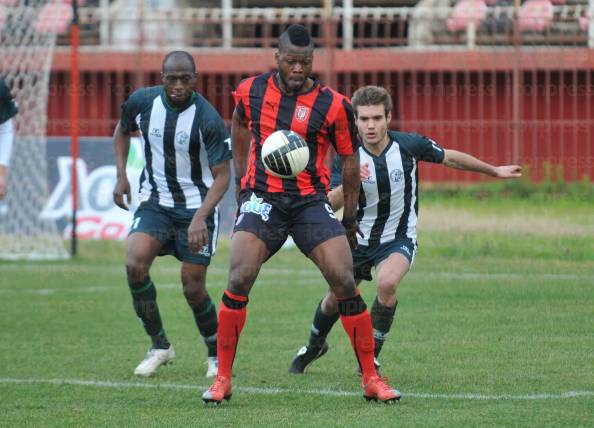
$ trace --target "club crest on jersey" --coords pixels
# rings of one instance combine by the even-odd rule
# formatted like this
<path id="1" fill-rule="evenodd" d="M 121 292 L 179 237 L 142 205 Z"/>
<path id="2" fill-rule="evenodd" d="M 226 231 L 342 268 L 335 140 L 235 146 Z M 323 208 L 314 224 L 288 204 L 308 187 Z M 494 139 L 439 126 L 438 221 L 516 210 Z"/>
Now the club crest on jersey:
<path id="1" fill-rule="evenodd" d="M 391 171 L 390 172 L 390 179 L 394 182 L 398 182 L 402 180 L 403 176 L 403 171 L 399 169 L 395 169 Z"/>
<path id="2" fill-rule="evenodd" d="M 149 134 L 151 136 L 157 138 L 162 138 L 162 134 L 160 129 L 158 128 L 152 128 Z"/>
<path id="3" fill-rule="evenodd" d="M 271 204 L 263 202 L 263 198 L 258 198 L 255 193 L 252 193 L 250 200 L 245 202 L 241 205 L 240 212 L 241 214 L 248 213 L 253 213 L 260 216 L 263 221 L 268 221 L 270 211 L 272 207 Z"/>
<path id="4" fill-rule="evenodd" d="M 304 106 L 297 106 L 296 109 L 295 114 L 295 118 L 300 122 L 304 122 L 307 118 L 309 114 L 309 108 Z"/>
<path id="5" fill-rule="evenodd" d="M 177 146 L 186 147 L 188 143 L 190 138 L 187 132 L 183 130 L 180 131 L 175 134 L 175 143 Z"/>

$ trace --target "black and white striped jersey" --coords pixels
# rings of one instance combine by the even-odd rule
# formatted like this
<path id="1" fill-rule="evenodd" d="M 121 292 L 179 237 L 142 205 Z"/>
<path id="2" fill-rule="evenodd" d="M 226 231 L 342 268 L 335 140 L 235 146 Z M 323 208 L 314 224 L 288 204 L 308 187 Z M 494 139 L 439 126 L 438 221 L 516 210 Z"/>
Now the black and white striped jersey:
<path id="1" fill-rule="evenodd" d="M 390 141 L 382 153 L 376 157 L 361 145 L 359 151 L 361 165 L 368 164 L 370 175 L 361 185 L 357 218 L 364 237 L 358 236 L 359 244 L 369 246 L 381 244 L 402 238 L 410 238 L 416 241 L 416 228 L 418 212 L 418 161 L 441 163 L 444 158 L 444 149 L 431 139 L 417 134 L 389 131 Z M 332 169 L 331 187 L 334 188 L 340 185 L 342 180 L 342 168 L 339 156 L 336 156 Z"/>
<path id="2" fill-rule="evenodd" d="M 18 110 L 16 103 L 12 96 L 10 91 L 4 80 L 0 78 L 0 124 L 4 123 L 13 117 L 17 114 Z"/>
<path id="3" fill-rule="evenodd" d="M 157 199 L 159 204 L 166 207 L 199 208 L 214 180 L 211 172 L 210 167 L 231 158 L 231 141 L 227 130 L 221 117 L 207 100 L 199 94 L 194 93 L 187 105 L 181 108 L 173 108 L 167 104 L 163 86 L 137 89 L 122 106 L 120 125 L 123 132 L 132 132 L 139 129 L 141 133 L 145 166 L 140 178 L 139 197 L 141 202 L 153 197 Z"/>

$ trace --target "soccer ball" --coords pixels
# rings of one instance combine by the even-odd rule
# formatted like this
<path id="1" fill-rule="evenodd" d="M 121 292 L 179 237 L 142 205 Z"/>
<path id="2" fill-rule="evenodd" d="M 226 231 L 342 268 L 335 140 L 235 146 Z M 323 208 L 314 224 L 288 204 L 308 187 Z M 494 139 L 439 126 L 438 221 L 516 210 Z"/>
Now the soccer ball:
<path id="1" fill-rule="evenodd" d="M 261 158 L 264 165 L 268 172 L 275 176 L 283 178 L 291 178 L 295 177 L 307 166 L 309 159 L 309 149 L 307 144 L 303 138 L 298 134 L 292 131 L 286 130 L 279 130 L 269 135 L 264 142 L 261 152 Z"/>

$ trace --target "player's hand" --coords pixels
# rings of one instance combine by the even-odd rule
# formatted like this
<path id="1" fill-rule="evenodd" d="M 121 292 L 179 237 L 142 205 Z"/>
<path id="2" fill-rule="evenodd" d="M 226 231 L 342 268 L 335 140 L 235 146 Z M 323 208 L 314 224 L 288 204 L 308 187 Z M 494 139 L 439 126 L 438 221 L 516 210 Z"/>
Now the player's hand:
<path id="1" fill-rule="evenodd" d="M 360 165 L 360 179 L 362 182 L 367 180 L 370 176 L 371 175 L 370 172 L 368 163 L 365 163 Z"/>
<path id="2" fill-rule="evenodd" d="M 208 231 L 205 219 L 200 216 L 194 216 L 188 228 L 188 247 L 191 253 L 195 253 L 199 252 L 203 247 L 208 246 Z"/>
<path id="3" fill-rule="evenodd" d="M 127 211 L 131 202 L 131 191 L 130 184 L 127 178 L 123 177 L 124 178 L 118 178 L 113 192 L 113 199 L 115 204 L 119 207 Z"/>
<path id="4" fill-rule="evenodd" d="M 0 166 L 0 200 L 1 200 L 6 196 L 7 190 L 7 177 L 8 173 L 7 172 L 7 168 L 4 166 Z"/>
<path id="5" fill-rule="evenodd" d="M 358 245 L 357 238 L 357 233 L 362 234 L 359 228 L 357 220 L 353 218 L 354 219 L 343 218 L 342 222 L 341 222 L 346 231 L 346 235 L 349 245 L 352 250 L 356 249 Z"/>
<path id="6" fill-rule="evenodd" d="M 504 166 L 499 166 L 495 168 L 495 177 L 504 179 L 513 178 L 518 178 L 522 176 L 522 167 L 518 165 L 502 165 Z"/>

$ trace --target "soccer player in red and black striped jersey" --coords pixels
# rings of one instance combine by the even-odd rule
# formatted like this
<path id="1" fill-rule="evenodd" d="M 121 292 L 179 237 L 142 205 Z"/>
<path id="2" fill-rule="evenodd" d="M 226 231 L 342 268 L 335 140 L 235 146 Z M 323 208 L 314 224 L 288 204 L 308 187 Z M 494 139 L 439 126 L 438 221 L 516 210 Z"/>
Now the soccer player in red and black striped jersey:
<path id="1" fill-rule="evenodd" d="M 276 253 L 290 234 L 300 250 L 316 264 L 338 299 L 338 307 L 343 326 L 349 337 L 361 370 L 366 398 L 390 402 L 397 400 L 401 395 L 380 379 L 374 366 L 374 343 L 371 319 L 364 303 L 355 286 L 350 246 L 356 246 L 356 211 L 360 184 L 358 146 L 353 113 L 348 99 L 311 77 L 314 50 L 312 38 L 303 26 L 291 25 L 280 37 L 275 59 L 279 70 L 249 78 L 241 82 L 234 94 L 236 106 L 233 116 L 231 132 L 238 189 L 238 214 L 231 243 L 229 281 L 220 306 L 217 349 L 219 360 L 218 373 L 214 383 L 203 395 L 203 401 L 218 403 L 232 395 L 231 373 L 240 334 L 245 322 L 248 296 L 263 263 Z M 308 165 L 297 177 L 288 179 L 275 177 L 267 172 L 261 160 L 261 146 L 270 133 L 282 129 L 295 131 L 306 140 L 310 153 Z M 326 196 L 330 175 L 324 162 L 330 144 L 334 147 L 343 164 L 344 214 L 342 224 L 335 218 Z"/>

